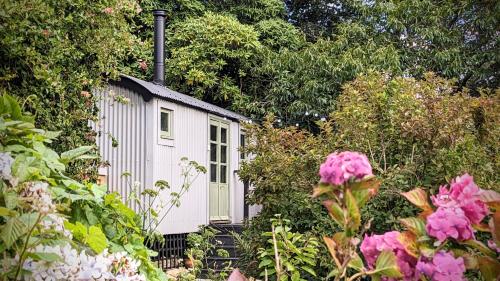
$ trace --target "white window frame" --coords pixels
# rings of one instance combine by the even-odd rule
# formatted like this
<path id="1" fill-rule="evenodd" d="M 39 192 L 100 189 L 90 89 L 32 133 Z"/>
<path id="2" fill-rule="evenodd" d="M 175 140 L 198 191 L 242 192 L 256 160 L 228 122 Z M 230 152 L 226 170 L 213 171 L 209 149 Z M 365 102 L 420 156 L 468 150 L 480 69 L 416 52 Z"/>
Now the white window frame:
<path id="1" fill-rule="evenodd" d="M 173 133 L 173 119 L 174 117 L 173 110 L 163 107 L 160 106 L 159 114 L 158 118 L 158 127 L 160 139 L 173 139 L 174 134 Z M 163 131 L 161 128 L 161 117 L 162 113 L 164 113 L 168 114 L 168 131 Z"/>

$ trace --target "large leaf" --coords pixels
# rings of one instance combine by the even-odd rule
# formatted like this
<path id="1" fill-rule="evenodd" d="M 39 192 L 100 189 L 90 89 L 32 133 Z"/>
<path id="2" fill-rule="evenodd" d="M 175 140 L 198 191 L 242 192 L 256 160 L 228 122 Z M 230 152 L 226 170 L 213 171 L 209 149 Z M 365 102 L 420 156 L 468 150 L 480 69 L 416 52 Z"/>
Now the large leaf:
<path id="1" fill-rule="evenodd" d="M 340 206 L 332 200 L 327 200 L 323 201 L 323 204 L 327 209 L 330 215 L 340 226 L 344 226 L 345 221 L 345 217 L 344 212 Z"/>
<path id="2" fill-rule="evenodd" d="M 369 274 L 374 274 L 379 276 L 383 276 L 396 278 L 400 278 L 403 276 L 402 275 L 397 264 L 396 257 L 392 251 L 388 250 L 381 252 L 376 261 L 376 266 L 374 270 L 369 272 L 371 273 Z"/>
<path id="3" fill-rule="evenodd" d="M 338 259 L 337 255 L 336 246 L 336 242 L 331 238 L 325 236 L 323 239 L 330 253 L 333 258 Z"/>
<path id="4" fill-rule="evenodd" d="M 412 190 L 404 193 L 401 193 L 404 197 L 416 206 L 423 210 L 425 212 L 433 211 L 432 210 L 432 208 L 429 203 L 427 199 L 427 193 L 423 190 L 419 188 L 416 188 Z"/>
<path id="5" fill-rule="evenodd" d="M 92 250 L 98 254 L 102 252 L 108 246 L 108 242 L 105 235 L 104 234 L 100 228 L 95 226 L 91 226 L 89 229 L 88 236 L 86 240 L 87 243 Z"/>
<path id="6" fill-rule="evenodd" d="M 350 222 L 350 226 L 351 230 L 356 231 L 359 227 L 361 224 L 361 217 L 359 209 L 356 200 L 349 189 L 347 189 L 345 193 L 346 206 L 347 206 L 349 220 Z"/>
<path id="7" fill-rule="evenodd" d="M 350 183 L 349 186 L 353 191 L 356 190 L 364 190 L 373 189 L 374 191 L 378 190 L 379 187 L 381 183 L 375 176 L 368 176 L 359 181 Z"/>
<path id="8" fill-rule="evenodd" d="M 90 151 L 95 147 L 92 146 L 83 146 L 67 151 L 61 154 L 61 157 L 60 161 L 65 164 L 77 159 L 77 158 L 82 156 Z"/>
<path id="9" fill-rule="evenodd" d="M 361 271 L 364 267 L 363 262 L 359 255 L 358 254 L 354 252 L 352 255 L 351 259 L 348 264 L 348 267 L 351 268 L 356 269 L 354 270 Z"/>
<path id="10" fill-rule="evenodd" d="M 399 235 L 398 240 L 404 247 L 405 249 L 408 253 L 416 258 L 418 258 L 419 252 L 417 245 L 416 238 L 415 234 L 409 231 L 404 231 Z"/>
<path id="11" fill-rule="evenodd" d="M 318 186 L 313 189 L 313 192 L 312 197 L 317 197 L 323 194 L 329 193 L 329 192 L 333 191 L 333 187 L 329 184 L 323 183 L 319 183 Z"/>
<path id="12" fill-rule="evenodd" d="M 413 233 L 418 236 L 421 236 L 426 234 L 425 222 L 421 219 L 419 218 L 410 217 L 412 218 L 406 218 L 400 219 L 400 221 L 407 229 Z"/>
<path id="13" fill-rule="evenodd" d="M 15 217 L 13 218 L 9 218 L 5 224 L 2 228 L 1 234 L 1 238 L 4 242 L 8 250 L 22 235 L 24 235 L 27 231 L 27 226 L 19 217 Z"/>
<path id="14" fill-rule="evenodd" d="M 38 261 L 42 260 L 48 262 L 62 261 L 62 258 L 58 255 L 54 253 L 35 252 L 33 253 L 28 253 L 28 255 L 26 256 L 30 257 L 36 261 Z"/>
<path id="15" fill-rule="evenodd" d="M 459 243 L 469 246 L 475 249 L 480 251 L 482 253 L 491 257 L 496 257 L 496 253 L 489 248 L 481 242 L 477 240 L 473 239 L 469 239 L 471 240 L 468 240 L 460 242 Z"/>
<path id="16" fill-rule="evenodd" d="M 483 277 L 486 281 L 496 281 L 500 275 L 500 262 L 494 258 L 481 256 L 483 257 L 478 257 L 478 259 L 479 269 Z"/>

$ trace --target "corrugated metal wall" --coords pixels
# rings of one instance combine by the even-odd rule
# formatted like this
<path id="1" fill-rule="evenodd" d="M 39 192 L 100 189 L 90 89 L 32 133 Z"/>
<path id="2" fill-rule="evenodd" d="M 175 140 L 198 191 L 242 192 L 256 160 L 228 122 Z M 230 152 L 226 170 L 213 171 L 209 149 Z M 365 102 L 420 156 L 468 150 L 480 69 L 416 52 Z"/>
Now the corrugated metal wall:
<path id="1" fill-rule="evenodd" d="M 148 111 L 148 104 L 144 101 L 140 95 L 121 87 L 111 85 L 95 92 L 100 96 L 99 106 L 100 110 L 99 114 L 100 120 L 94 124 L 94 128 L 98 133 L 97 143 L 100 148 L 102 160 L 109 163 L 108 167 L 100 168 L 105 170 L 109 190 L 119 192 L 122 196 L 124 200 L 128 199 L 134 182 L 138 181 L 143 189 L 147 184 L 148 172 L 146 162 L 147 157 L 146 154 L 148 149 L 146 129 L 146 115 Z M 117 102 L 123 98 L 127 98 L 131 101 L 127 104 Z M 132 176 L 128 178 L 121 176 L 125 172 L 129 172 Z M 137 204 L 131 203 L 130 207 L 137 210 Z M 112 144 L 116 142 L 116 147 Z"/>
<path id="2" fill-rule="evenodd" d="M 95 92 L 102 97 L 99 103 L 100 113 L 100 121 L 94 125 L 94 129 L 99 133 L 97 144 L 99 145 L 102 159 L 109 162 L 110 166 L 105 168 L 109 190 L 119 192 L 125 200 L 129 198 L 133 181 L 138 181 L 143 188 L 152 187 L 157 180 L 165 180 L 170 183 L 171 189 L 164 191 L 161 197 L 167 207 L 170 199 L 170 191 L 178 192 L 183 180 L 179 163 L 182 157 L 186 157 L 208 168 L 208 132 L 209 114 L 199 110 L 155 98 L 148 102 L 144 102 L 141 95 L 119 86 L 111 86 Z M 196 231 L 199 225 L 208 224 L 208 175 L 202 173 L 194 182 L 189 191 L 181 199 L 181 204 L 179 208 L 174 207 L 158 229 L 163 234 L 183 233 Z M 243 218 L 243 183 L 239 181 L 234 171 L 239 169 L 239 141 L 240 127 L 237 122 L 231 122 L 230 133 L 230 170 L 229 174 L 230 192 L 230 214 L 233 223 L 240 223 Z M 169 139 L 162 139 L 159 135 L 159 112 L 162 107 L 172 111 L 173 137 Z M 121 176 L 124 171 L 131 172 L 131 183 Z M 130 104 L 125 104 L 115 101 L 124 98 L 130 99 Z M 118 146 L 113 148 L 113 138 L 117 140 Z M 132 208 L 137 210 L 137 204 L 131 204 Z M 165 206 L 161 211 L 166 211 Z"/>

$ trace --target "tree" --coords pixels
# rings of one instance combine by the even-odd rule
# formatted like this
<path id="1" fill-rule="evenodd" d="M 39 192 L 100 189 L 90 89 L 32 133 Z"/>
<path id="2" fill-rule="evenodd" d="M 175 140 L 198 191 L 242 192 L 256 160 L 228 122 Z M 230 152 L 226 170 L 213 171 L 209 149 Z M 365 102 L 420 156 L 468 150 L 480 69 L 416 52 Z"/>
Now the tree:
<path id="1" fill-rule="evenodd" d="M 261 45 L 258 39 L 258 34 L 252 26 L 242 24 L 234 17 L 207 12 L 202 17 L 192 18 L 174 23 L 168 30 L 167 44 L 170 55 L 167 64 L 167 77 L 170 86 L 184 93 L 211 101 L 216 101 L 222 104 L 241 99 L 241 80 L 245 75 L 245 66 L 253 57 Z"/>
<path id="2" fill-rule="evenodd" d="M 52 145 L 59 153 L 81 145 L 95 144 L 94 133 L 88 125 L 89 120 L 96 119 L 95 101 L 90 92 L 103 81 L 117 76 L 121 60 L 127 56 L 128 50 L 140 43 L 130 32 L 129 19 L 141 11 L 136 1 L 99 0 L 90 2 L 82 0 L 45 1 L 39 0 L 24 0 L 20 1 L 0 0 L 1 11 L 0 16 L 0 93 L 13 92 L 23 101 L 23 106 L 36 117 L 37 126 L 54 131 L 61 131 L 61 136 Z M 81 178 L 85 173 L 96 170 L 96 166 L 85 163 L 73 172 Z"/>

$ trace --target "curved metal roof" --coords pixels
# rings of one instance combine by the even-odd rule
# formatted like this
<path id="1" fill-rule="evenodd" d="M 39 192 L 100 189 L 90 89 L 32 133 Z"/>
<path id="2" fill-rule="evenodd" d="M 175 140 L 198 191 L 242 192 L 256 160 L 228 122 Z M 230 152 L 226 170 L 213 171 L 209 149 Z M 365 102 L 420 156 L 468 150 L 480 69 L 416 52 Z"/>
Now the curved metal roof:
<path id="1" fill-rule="evenodd" d="M 245 120 L 249 120 L 249 118 L 239 114 L 214 105 L 172 90 L 164 86 L 149 82 L 127 75 L 121 75 L 121 80 L 114 83 L 133 90 L 141 94 L 146 101 L 148 101 L 153 97 L 155 97 L 181 104 L 214 114 L 223 117 L 238 121 Z"/>

